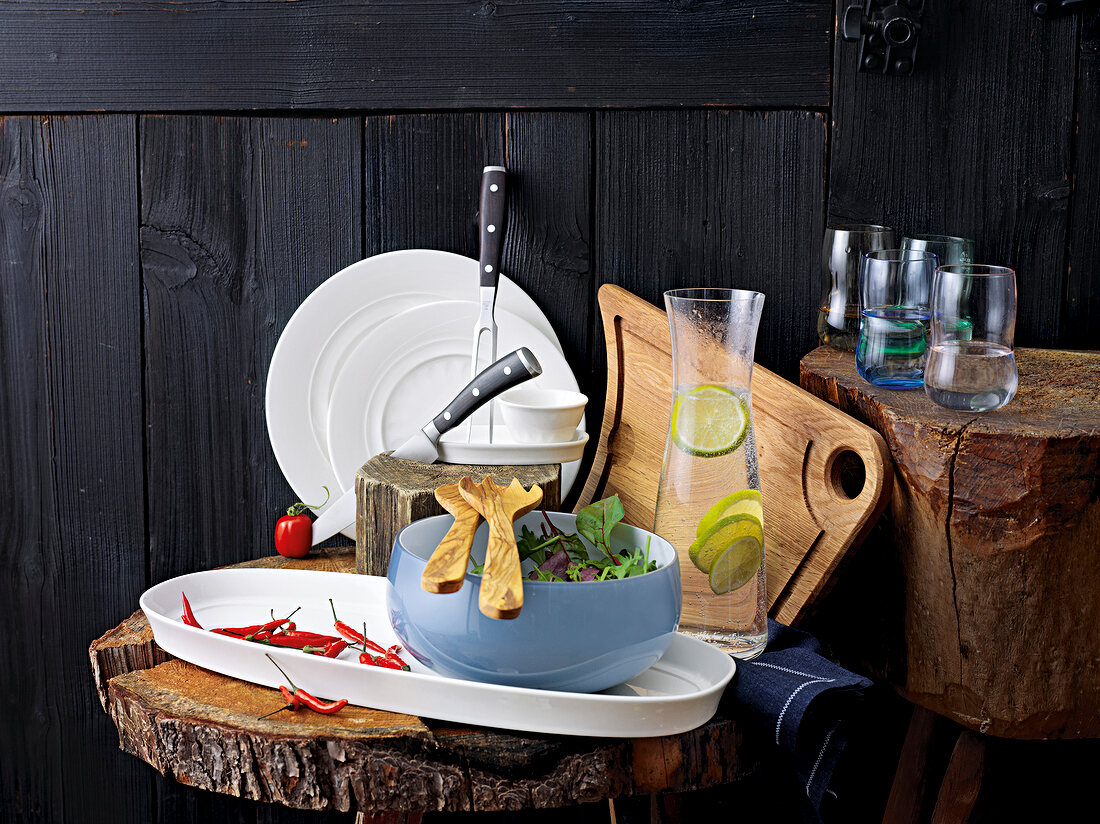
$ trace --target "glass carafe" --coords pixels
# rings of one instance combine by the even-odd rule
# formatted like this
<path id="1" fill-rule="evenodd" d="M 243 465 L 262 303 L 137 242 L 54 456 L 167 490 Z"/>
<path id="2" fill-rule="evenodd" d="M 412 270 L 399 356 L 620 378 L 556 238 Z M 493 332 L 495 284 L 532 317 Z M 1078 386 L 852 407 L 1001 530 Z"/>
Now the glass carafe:
<path id="1" fill-rule="evenodd" d="M 703 288 L 668 291 L 664 296 L 670 324 L 673 355 L 673 392 L 671 414 L 657 498 L 654 531 L 675 545 L 680 561 L 683 596 L 680 631 L 716 645 L 739 658 L 751 658 L 763 651 L 767 639 L 763 515 L 755 439 L 752 422 L 751 377 L 756 337 L 764 301 L 761 293 L 740 290 Z"/>
<path id="2" fill-rule="evenodd" d="M 894 231 L 888 227 L 868 224 L 848 224 L 828 227 L 825 233 L 822 252 L 822 270 L 825 281 L 825 292 L 818 310 L 817 329 L 820 342 L 837 349 L 855 351 L 858 338 L 860 321 L 857 280 L 861 253 L 894 247 Z"/>

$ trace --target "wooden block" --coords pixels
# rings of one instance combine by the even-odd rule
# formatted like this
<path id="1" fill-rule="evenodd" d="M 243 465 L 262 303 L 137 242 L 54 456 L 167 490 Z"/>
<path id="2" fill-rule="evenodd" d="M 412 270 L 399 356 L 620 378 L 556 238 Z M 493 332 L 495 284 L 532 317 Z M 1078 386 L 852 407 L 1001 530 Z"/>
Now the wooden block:
<path id="1" fill-rule="evenodd" d="M 858 377 L 851 354 L 820 347 L 802 360 L 801 385 L 879 430 L 889 446 L 898 473 L 891 502 L 893 540 L 904 575 L 906 666 L 900 687 L 906 697 L 975 731 L 1011 738 L 1094 738 L 1100 736 L 1100 560 L 1100 360 L 1100 353 L 1016 349 L 1020 390 L 1003 409 L 984 413 L 951 411 L 934 405 L 922 391 L 896 391 L 873 386 Z"/>
<path id="2" fill-rule="evenodd" d="M 427 465 L 382 454 L 370 459 L 357 473 L 355 483 L 357 505 L 356 530 L 356 571 L 361 574 L 385 575 L 395 538 L 400 529 L 416 520 L 445 513 L 435 498 L 433 490 L 442 485 L 457 482 L 466 475 L 479 482 L 488 475 L 497 483 L 506 486 L 515 478 L 527 488 L 537 483 L 543 490 L 543 504 L 549 511 L 560 507 L 560 465 L 503 466 L 460 465 L 439 463 Z"/>

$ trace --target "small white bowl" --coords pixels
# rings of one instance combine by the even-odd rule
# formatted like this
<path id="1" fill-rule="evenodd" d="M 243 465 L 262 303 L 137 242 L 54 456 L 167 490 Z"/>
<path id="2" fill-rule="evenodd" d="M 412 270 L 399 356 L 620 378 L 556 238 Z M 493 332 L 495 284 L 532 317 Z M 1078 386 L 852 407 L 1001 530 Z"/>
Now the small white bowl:
<path id="1" fill-rule="evenodd" d="M 583 393 L 564 390 L 528 388 L 512 390 L 503 394 L 497 399 L 498 407 L 509 432 L 518 443 L 565 443 L 573 440 L 588 399 Z"/>

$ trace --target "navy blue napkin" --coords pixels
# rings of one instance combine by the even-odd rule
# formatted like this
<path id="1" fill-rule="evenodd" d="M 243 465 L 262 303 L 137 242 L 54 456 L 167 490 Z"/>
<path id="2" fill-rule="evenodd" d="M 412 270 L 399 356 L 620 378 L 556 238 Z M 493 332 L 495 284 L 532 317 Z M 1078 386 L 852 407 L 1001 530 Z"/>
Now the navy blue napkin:
<path id="1" fill-rule="evenodd" d="M 813 809 L 818 811 L 847 741 L 852 719 L 862 703 L 865 690 L 872 686 L 872 682 L 835 664 L 823 655 L 820 644 L 812 636 L 770 620 L 767 650 L 751 661 L 739 661 L 733 687 L 735 699 L 790 761 Z"/>

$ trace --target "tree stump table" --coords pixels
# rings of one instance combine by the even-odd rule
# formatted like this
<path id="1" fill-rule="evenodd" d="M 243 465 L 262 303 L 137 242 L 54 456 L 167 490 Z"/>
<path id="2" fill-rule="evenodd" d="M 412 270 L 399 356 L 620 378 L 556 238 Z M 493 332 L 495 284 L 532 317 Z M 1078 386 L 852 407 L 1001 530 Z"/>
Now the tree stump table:
<path id="1" fill-rule="evenodd" d="M 735 719 L 736 707 L 723 703 L 713 720 L 694 730 L 675 736 L 631 740 L 540 735 L 458 726 L 428 719 L 351 706 L 330 717 L 303 711 L 258 719 L 283 703 L 278 691 L 213 673 L 169 656 L 157 646 L 144 615 L 140 610 L 92 643 L 89 651 L 96 687 L 103 705 L 117 727 L 121 748 L 183 784 L 235 796 L 313 810 L 360 811 L 367 822 L 417 822 L 425 812 L 545 809 L 666 791 L 680 792 L 732 782 L 759 769 L 760 751 L 742 740 L 743 720 Z M 355 548 L 345 547 L 296 561 L 276 556 L 238 565 L 355 572 Z"/>
<path id="2" fill-rule="evenodd" d="M 1019 392 L 1005 408 L 987 413 L 954 412 L 934 405 L 922 391 L 896 391 L 873 386 L 858 376 L 852 354 L 821 347 L 801 360 L 801 385 L 879 431 L 887 441 L 897 472 L 889 514 L 904 580 L 904 664 L 895 683 L 906 698 L 973 731 L 1017 739 L 1100 738 L 1100 353 L 1018 349 Z"/>

